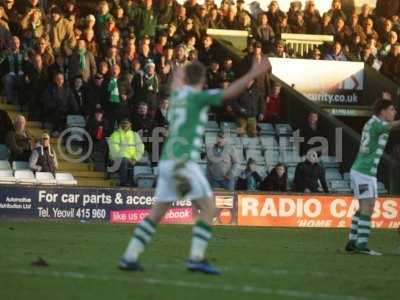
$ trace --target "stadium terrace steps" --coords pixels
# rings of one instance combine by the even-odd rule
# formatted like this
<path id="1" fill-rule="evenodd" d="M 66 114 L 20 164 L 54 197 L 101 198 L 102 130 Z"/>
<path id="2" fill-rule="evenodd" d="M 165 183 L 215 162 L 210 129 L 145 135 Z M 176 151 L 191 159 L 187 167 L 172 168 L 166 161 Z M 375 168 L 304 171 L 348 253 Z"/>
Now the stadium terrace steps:
<path id="1" fill-rule="evenodd" d="M 51 143 L 52 147 L 56 150 L 57 156 L 59 163 L 59 172 L 67 172 L 72 174 L 78 182 L 78 186 L 97 187 L 109 187 L 117 185 L 115 180 L 106 180 L 104 172 L 96 172 L 92 171 L 92 165 L 88 163 L 76 163 L 68 162 L 65 157 L 61 156 L 57 144 L 57 138 L 51 138 Z M 4 98 L 0 98 L 0 108 L 5 110 L 13 121 L 17 115 L 23 115 L 27 117 L 25 113 L 21 113 L 19 105 L 12 105 L 4 103 Z M 45 131 L 41 127 L 41 122 L 35 121 L 28 121 L 26 126 L 29 132 L 35 139 L 39 139 Z M 76 159 L 78 157 L 71 155 L 67 155 L 72 159 Z M 64 146 L 61 148 L 64 149 Z"/>

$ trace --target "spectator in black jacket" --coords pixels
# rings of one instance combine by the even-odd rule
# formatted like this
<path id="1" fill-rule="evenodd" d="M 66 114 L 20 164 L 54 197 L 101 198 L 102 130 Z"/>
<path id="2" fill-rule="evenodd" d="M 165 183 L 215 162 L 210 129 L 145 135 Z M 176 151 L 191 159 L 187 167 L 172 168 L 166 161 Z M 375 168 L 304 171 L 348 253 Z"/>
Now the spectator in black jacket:
<path id="1" fill-rule="evenodd" d="M 132 122 L 132 129 L 140 134 L 144 143 L 146 151 L 150 154 L 152 149 L 151 150 L 152 144 L 150 140 L 149 142 L 149 138 L 152 136 L 153 124 L 153 118 L 150 116 L 149 111 L 149 107 L 147 103 L 145 102 L 140 102 L 137 107 L 136 111 L 133 115 Z"/>
<path id="2" fill-rule="evenodd" d="M 64 81 L 64 75 L 61 73 L 57 73 L 53 79 L 53 83 L 48 87 L 43 96 L 44 108 L 44 115 L 42 121 L 49 121 L 52 125 L 52 133 L 54 136 L 58 136 L 59 132 L 64 129 L 66 121 L 68 114 L 73 114 L 78 113 L 79 109 L 72 91 Z"/>
<path id="3" fill-rule="evenodd" d="M 8 103 L 17 104 L 17 96 L 16 91 L 21 85 L 23 81 L 24 72 L 24 68 L 26 63 L 26 58 L 24 53 L 22 52 L 20 40 L 17 36 L 13 36 L 8 44 L 8 50 L 3 54 L 5 58 L 1 63 L 0 68 L 0 75 L 4 76 L 3 81 L 6 99 Z"/>
<path id="4" fill-rule="evenodd" d="M 106 137 L 110 136 L 112 132 L 111 124 L 109 122 L 104 116 L 104 112 L 101 108 L 97 108 L 92 116 L 88 119 L 86 128 L 91 137 L 93 144 L 92 155 L 92 159 L 94 162 L 98 161 L 107 162 L 107 146 Z"/>
<path id="5" fill-rule="evenodd" d="M 26 101 L 28 105 L 29 116 L 31 120 L 37 120 L 41 117 L 42 111 L 42 104 L 41 97 L 46 89 L 48 85 L 48 73 L 46 68 L 43 62 L 42 56 L 36 53 L 33 57 L 31 62 L 27 64 L 25 75 L 25 85 L 23 93 L 26 95 Z"/>
<path id="6" fill-rule="evenodd" d="M 319 163 L 318 154 L 313 151 L 309 151 L 306 158 L 306 162 L 302 162 L 297 165 L 295 173 L 294 186 L 294 191 L 298 192 L 307 193 L 316 193 L 320 192 L 319 186 L 319 182 L 320 182 L 324 192 L 329 194 L 329 191 L 325 176 L 325 170 Z"/>
<path id="7" fill-rule="evenodd" d="M 86 114 L 89 115 L 93 115 L 93 114 L 98 107 L 104 107 L 105 99 L 105 94 L 106 96 L 104 85 L 103 86 L 104 81 L 104 77 L 101 73 L 97 73 L 94 77 L 89 83 L 87 87 L 87 109 Z"/>
<path id="8" fill-rule="evenodd" d="M 72 85 L 72 91 L 74 95 L 76 102 L 78 106 L 79 113 L 84 116 L 88 116 L 88 104 L 87 91 L 86 86 L 83 80 L 82 76 L 79 75 L 74 78 Z"/>
<path id="9" fill-rule="evenodd" d="M 307 122 L 305 126 L 304 127 L 300 129 L 300 138 L 304 138 L 304 142 L 300 144 L 300 155 L 302 156 L 306 155 L 308 150 L 321 146 L 321 142 L 315 142 L 309 141 L 313 138 L 318 137 L 323 137 L 323 133 L 320 129 L 318 122 L 319 121 L 319 117 L 317 112 L 310 112 L 308 116 Z"/>
<path id="10" fill-rule="evenodd" d="M 260 185 L 260 190 L 264 191 L 285 192 L 287 191 L 287 169 L 285 165 L 281 163 L 278 163 L 273 169 L 270 173 L 263 181 Z"/>
<path id="11" fill-rule="evenodd" d="M 237 122 L 239 126 L 238 131 L 238 136 L 243 136 L 247 133 L 249 137 L 255 137 L 257 134 L 257 121 L 263 121 L 264 105 L 264 100 L 261 94 L 255 86 L 253 81 L 249 82 L 247 90 L 242 94 L 239 97 L 232 105 L 233 109 L 238 116 Z"/>
<path id="12" fill-rule="evenodd" d="M 12 131 L 14 130 L 14 126 L 10 118 L 7 113 L 7 112 L 2 109 L 0 109 L 0 144 L 5 144 L 5 139 L 7 132 Z"/>
<path id="13" fill-rule="evenodd" d="M 209 65 L 213 60 L 214 62 L 215 54 L 213 43 L 213 40 L 211 36 L 210 36 L 207 35 L 202 38 L 202 44 L 200 48 L 199 49 L 199 61 L 206 65 Z"/>

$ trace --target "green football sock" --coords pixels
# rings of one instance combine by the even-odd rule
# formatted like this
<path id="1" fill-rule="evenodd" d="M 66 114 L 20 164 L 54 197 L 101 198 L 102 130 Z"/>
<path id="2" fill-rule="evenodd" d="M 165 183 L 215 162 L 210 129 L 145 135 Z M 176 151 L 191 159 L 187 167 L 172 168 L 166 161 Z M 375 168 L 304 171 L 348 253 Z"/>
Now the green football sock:
<path id="1" fill-rule="evenodd" d="M 358 224 L 360 215 L 360 211 L 358 211 L 353 215 L 352 222 L 349 235 L 349 241 L 354 241 L 354 243 L 357 239 L 358 231 Z"/>
<path id="2" fill-rule="evenodd" d="M 368 242 L 370 234 L 371 228 L 370 230 L 371 224 L 371 216 L 367 215 L 360 214 L 360 215 L 358 223 L 358 231 L 357 240 L 356 244 L 358 249 L 364 249 L 368 248 Z"/>

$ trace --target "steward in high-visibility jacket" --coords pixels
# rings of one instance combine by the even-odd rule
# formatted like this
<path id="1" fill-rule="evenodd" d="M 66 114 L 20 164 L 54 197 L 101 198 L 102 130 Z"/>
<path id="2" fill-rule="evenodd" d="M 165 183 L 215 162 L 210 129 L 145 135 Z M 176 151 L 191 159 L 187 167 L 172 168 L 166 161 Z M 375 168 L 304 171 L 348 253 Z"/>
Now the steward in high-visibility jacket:
<path id="1" fill-rule="evenodd" d="M 144 152 L 144 145 L 139 135 L 135 132 L 128 128 L 122 129 L 122 125 L 118 130 L 114 131 L 110 137 L 109 141 L 110 159 L 114 160 L 117 159 L 125 158 L 129 160 L 139 161 L 142 159 Z"/>

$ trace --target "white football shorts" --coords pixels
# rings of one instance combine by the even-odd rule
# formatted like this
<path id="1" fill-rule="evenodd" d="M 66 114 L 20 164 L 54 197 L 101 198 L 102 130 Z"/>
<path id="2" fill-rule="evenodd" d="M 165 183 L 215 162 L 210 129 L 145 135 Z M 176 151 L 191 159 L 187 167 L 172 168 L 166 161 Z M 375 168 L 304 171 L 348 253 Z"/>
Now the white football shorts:
<path id="1" fill-rule="evenodd" d="M 378 197 L 378 193 L 377 178 L 375 177 L 370 176 L 366 175 L 352 169 L 350 174 L 352 186 L 354 190 L 354 197 L 360 200 L 367 199 L 377 199 Z"/>
<path id="2" fill-rule="evenodd" d="M 163 203 L 169 203 L 182 200 L 176 189 L 176 184 L 172 174 L 176 163 L 179 162 L 172 160 L 164 160 L 159 163 L 159 172 L 155 193 L 156 202 Z M 188 161 L 185 165 L 179 172 L 179 174 L 187 178 L 191 186 L 191 191 L 184 197 L 191 200 L 197 200 L 207 198 L 211 198 L 213 194 L 209 183 L 199 165 L 192 161 Z"/>

